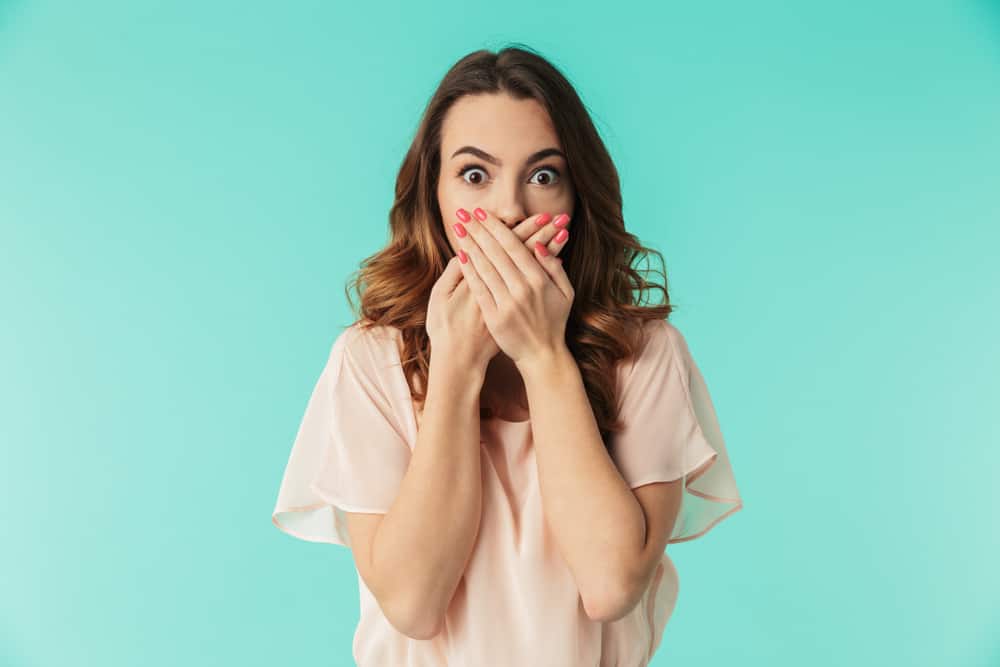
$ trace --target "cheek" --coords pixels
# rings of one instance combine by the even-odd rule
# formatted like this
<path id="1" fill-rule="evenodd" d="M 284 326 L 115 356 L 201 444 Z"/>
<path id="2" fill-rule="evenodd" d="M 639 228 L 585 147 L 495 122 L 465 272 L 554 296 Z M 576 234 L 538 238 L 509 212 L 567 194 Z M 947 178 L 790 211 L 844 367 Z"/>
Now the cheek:
<path id="1" fill-rule="evenodd" d="M 437 195 L 439 208 L 441 213 L 442 220 L 447 229 L 451 224 L 458 221 L 455 212 L 461 205 L 458 197 L 452 188 L 446 186 L 439 187 Z M 448 229 L 449 233 L 454 230 Z"/>
<path id="2" fill-rule="evenodd" d="M 529 192 L 530 201 L 529 210 L 546 211 L 554 211 L 557 209 L 561 212 L 566 211 L 573 203 L 575 198 L 572 189 L 566 188 L 560 188 L 555 190 Z"/>

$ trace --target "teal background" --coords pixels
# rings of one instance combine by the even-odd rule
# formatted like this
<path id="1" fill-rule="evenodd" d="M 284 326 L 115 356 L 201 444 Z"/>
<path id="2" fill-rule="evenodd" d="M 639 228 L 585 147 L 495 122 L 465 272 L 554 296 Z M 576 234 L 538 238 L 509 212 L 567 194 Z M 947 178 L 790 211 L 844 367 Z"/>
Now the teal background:
<path id="1" fill-rule="evenodd" d="M 680 600 L 652 665 L 1000 666 L 1000 532 L 997 517 L 1000 242 L 1000 6 L 997 2 L 695 3 L 437 3 L 51 2 L 0 0 L 0 261 L 2 397 L 0 666 L 349 665 L 359 592 L 349 550 L 294 540 L 271 526 L 270 514 L 295 430 L 337 329 L 351 320 L 342 289 L 349 272 L 385 242 L 394 177 L 425 103 L 449 65 L 469 51 L 524 41 L 552 59 L 580 90 L 622 173 L 627 227 L 665 255 L 676 317 L 710 386 L 746 507 L 703 538 L 669 548 L 681 574 Z"/>

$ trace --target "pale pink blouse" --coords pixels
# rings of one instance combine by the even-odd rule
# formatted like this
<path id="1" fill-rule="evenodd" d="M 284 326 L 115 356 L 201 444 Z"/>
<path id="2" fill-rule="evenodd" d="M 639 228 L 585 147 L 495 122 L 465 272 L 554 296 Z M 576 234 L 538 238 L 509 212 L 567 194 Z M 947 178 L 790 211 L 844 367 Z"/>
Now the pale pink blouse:
<path id="1" fill-rule="evenodd" d="M 466 570 L 448 610 L 440 634 L 422 641 L 403 635 L 390 624 L 359 574 L 360 618 L 353 640 L 353 655 L 359 667 L 472 667 L 543 665 L 547 667 L 639 667 L 649 664 L 677 601 L 678 575 L 666 551 L 640 601 L 628 615 L 614 622 L 591 621 L 584 612 L 575 582 L 544 520 L 530 421 L 480 420 L 483 504 L 480 530 Z M 386 513 L 392 505 L 417 438 L 418 419 L 400 363 L 397 329 L 381 325 L 365 331 L 356 323 L 338 335 L 308 403 L 282 479 L 271 521 L 280 529 L 300 539 L 350 546 L 344 512 Z M 617 367 L 618 399 L 625 430 L 614 436 L 610 444 L 611 458 L 630 488 L 685 477 L 683 504 L 669 543 L 694 539 L 743 506 L 707 387 L 679 329 L 663 319 L 644 323 L 645 341 L 636 359 L 622 361 Z M 699 477 L 686 476 L 710 459 L 713 463 Z"/>

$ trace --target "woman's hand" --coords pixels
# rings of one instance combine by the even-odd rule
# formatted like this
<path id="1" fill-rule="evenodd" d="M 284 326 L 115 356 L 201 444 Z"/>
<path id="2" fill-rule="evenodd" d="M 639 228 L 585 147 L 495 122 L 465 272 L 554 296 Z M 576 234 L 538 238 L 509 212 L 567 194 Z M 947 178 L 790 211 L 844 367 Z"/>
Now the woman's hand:
<path id="1" fill-rule="evenodd" d="M 459 266 L 459 258 L 453 256 L 432 289 L 428 306 L 426 328 L 434 350 L 448 350 L 441 354 L 454 362 L 476 369 L 484 373 L 489 362 L 500 350 L 485 324 L 480 307 L 473 296 Z M 546 224 L 552 220 L 551 214 L 543 213 L 526 218 L 511 230 L 530 249 L 537 242 L 542 243 L 551 254 L 557 254 L 565 245 L 565 234 L 559 235 L 560 230 L 567 225 L 562 223 L 558 225 Z"/>
<path id="2" fill-rule="evenodd" d="M 500 350 L 486 326 L 479 307 L 469 288 L 468 282 L 464 280 L 459 258 L 455 256 L 451 258 L 431 290 L 427 309 L 426 330 L 431 341 L 432 357 L 437 354 L 448 361 L 485 374 L 488 363 Z"/>
<path id="3" fill-rule="evenodd" d="M 561 230 L 568 227 L 570 221 L 568 216 L 562 219 L 558 217 L 554 218 L 549 212 L 531 215 L 515 225 L 511 230 L 524 244 L 530 250 L 534 250 L 536 241 L 542 243 L 550 254 L 558 255 L 565 246 L 568 238 L 568 228 L 565 234 L 561 234 Z M 477 220 L 470 214 L 468 220 L 473 223 Z M 459 216 L 458 221 L 465 221 Z"/>
<path id="4" fill-rule="evenodd" d="M 533 251 L 528 249 L 522 239 L 504 223 L 480 208 L 476 208 L 472 220 L 454 223 L 459 246 L 469 256 L 469 262 L 460 265 L 463 276 L 481 311 L 487 327 L 498 347 L 520 367 L 536 355 L 546 355 L 565 347 L 565 327 L 575 293 L 559 259 L 540 242 L 535 243 Z M 557 234 L 560 246 L 565 244 L 569 232 Z M 462 216 L 463 209 L 459 209 L 456 216 Z"/>

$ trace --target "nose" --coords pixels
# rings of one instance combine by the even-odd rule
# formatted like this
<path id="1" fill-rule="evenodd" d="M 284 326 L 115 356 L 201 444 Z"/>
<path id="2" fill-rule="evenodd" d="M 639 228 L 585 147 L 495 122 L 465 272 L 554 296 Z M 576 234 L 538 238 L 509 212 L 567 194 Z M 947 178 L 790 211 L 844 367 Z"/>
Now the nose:
<path id="1" fill-rule="evenodd" d="M 504 188 L 495 188 L 495 195 L 491 204 L 494 215 L 510 228 L 516 225 L 526 217 L 526 211 L 521 193 L 516 182 Z"/>

